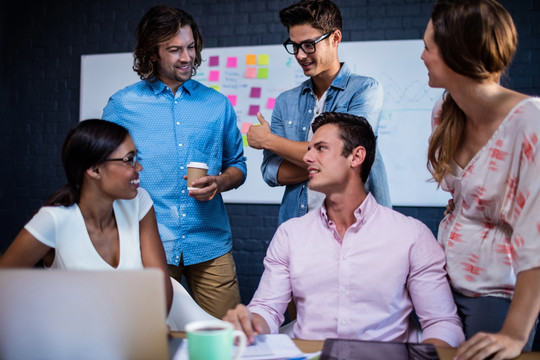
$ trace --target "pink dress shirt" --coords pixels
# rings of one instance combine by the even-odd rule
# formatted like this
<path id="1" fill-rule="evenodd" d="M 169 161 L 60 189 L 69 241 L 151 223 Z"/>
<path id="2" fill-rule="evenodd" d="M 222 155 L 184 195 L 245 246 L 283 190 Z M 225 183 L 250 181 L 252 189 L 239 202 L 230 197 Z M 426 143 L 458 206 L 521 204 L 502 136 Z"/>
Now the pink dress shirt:
<path id="1" fill-rule="evenodd" d="M 320 340 L 330 337 L 385 341 L 418 341 L 418 331 L 411 320 L 410 315 L 414 308 L 420 321 L 424 338 L 438 338 L 454 346 L 465 340 L 446 276 L 444 254 L 429 229 L 421 222 L 379 205 L 369 193 L 367 198 L 355 212 L 357 220 L 346 232 L 344 238 L 340 238 L 334 223 L 328 220 L 324 206 L 301 217 L 289 220 L 279 227 L 269 247 L 264 261 L 265 269 L 258 288 L 249 306 L 249 310 L 265 318 L 273 334 L 277 332 L 284 319 L 283 315 L 292 296 L 297 306 L 297 320 L 293 330 L 296 338 Z"/>

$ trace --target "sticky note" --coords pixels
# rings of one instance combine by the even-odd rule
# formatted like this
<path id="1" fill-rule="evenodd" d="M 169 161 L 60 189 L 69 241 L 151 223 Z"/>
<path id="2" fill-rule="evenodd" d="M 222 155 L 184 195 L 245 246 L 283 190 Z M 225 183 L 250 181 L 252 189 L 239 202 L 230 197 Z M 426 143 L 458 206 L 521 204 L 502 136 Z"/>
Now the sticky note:
<path id="1" fill-rule="evenodd" d="M 259 87 L 252 87 L 250 93 L 250 97 L 253 98 L 260 98 L 261 94 L 261 88 Z"/>
<path id="2" fill-rule="evenodd" d="M 227 62 L 226 64 L 227 68 L 236 68 L 237 66 L 237 57 L 229 57 L 227 58 Z"/>
<path id="3" fill-rule="evenodd" d="M 262 54 L 258 56 L 258 65 L 268 65 L 269 63 L 269 55 L 267 54 Z"/>
<path id="4" fill-rule="evenodd" d="M 209 86 L 209 87 L 219 92 L 220 90 L 219 86 L 217 85 L 213 85 Z"/>
<path id="5" fill-rule="evenodd" d="M 246 134 L 249 130 L 250 126 L 251 128 L 252 123 L 248 122 L 243 122 L 241 128 L 241 134 Z"/>
<path id="6" fill-rule="evenodd" d="M 247 136 L 246 135 L 242 135 L 243 146 L 249 146 L 247 139 Z"/>
<path id="7" fill-rule="evenodd" d="M 275 105 L 275 98 L 268 98 L 266 106 L 267 109 L 273 109 Z"/>
<path id="8" fill-rule="evenodd" d="M 233 106 L 236 106 L 237 102 L 237 95 L 227 95 L 227 96 L 229 100 Z"/>
<path id="9" fill-rule="evenodd" d="M 219 81 L 219 71 L 215 70 L 209 72 L 209 76 L 208 80 L 211 81 Z"/>
<path id="10" fill-rule="evenodd" d="M 257 75 L 256 77 L 260 79 L 264 79 L 268 78 L 268 68 L 258 68 L 257 71 Z"/>
<path id="11" fill-rule="evenodd" d="M 257 68 L 251 67 L 247 67 L 245 73 L 245 78 L 257 78 Z"/>
<path id="12" fill-rule="evenodd" d="M 210 56 L 209 59 L 209 66 L 219 66 L 219 56 Z"/>
<path id="13" fill-rule="evenodd" d="M 257 114 L 259 111 L 259 105 L 250 105 L 248 115 L 257 115 Z"/>
<path id="14" fill-rule="evenodd" d="M 253 54 L 247 54 L 246 57 L 246 65 L 256 65 L 257 61 L 257 56 Z"/>

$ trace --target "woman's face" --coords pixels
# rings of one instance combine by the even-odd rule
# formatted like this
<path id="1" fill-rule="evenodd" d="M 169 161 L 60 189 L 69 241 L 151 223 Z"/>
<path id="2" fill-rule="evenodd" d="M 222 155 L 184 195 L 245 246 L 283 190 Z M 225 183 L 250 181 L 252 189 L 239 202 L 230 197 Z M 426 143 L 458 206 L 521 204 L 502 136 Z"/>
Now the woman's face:
<path id="1" fill-rule="evenodd" d="M 137 150 L 131 136 L 128 135 L 124 141 L 114 152 L 110 154 L 106 161 L 99 165 L 100 184 L 101 188 L 105 195 L 109 195 L 113 199 L 131 199 L 136 197 L 139 184 L 139 176 L 138 172 L 142 170 L 142 167 L 137 160 L 133 166 L 132 161 L 137 154 Z"/>
<path id="2" fill-rule="evenodd" d="M 445 63 L 439 51 L 439 48 L 435 42 L 434 37 L 434 33 L 432 21 L 430 20 L 425 31 L 423 40 L 425 45 L 421 58 L 423 61 L 428 71 L 429 82 L 429 86 L 435 88 L 446 88 L 448 76 L 455 73 Z"/>

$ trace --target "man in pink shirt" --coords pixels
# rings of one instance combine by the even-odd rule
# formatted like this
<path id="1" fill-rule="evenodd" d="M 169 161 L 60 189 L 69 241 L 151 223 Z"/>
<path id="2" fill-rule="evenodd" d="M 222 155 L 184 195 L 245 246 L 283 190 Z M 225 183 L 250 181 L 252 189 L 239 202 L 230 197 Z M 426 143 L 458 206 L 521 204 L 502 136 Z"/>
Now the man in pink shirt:
<path id="1" fill-rule="evenodd" d="M 231 322 L 253 341 L 256 334 L 278 332 L 288 304 L 293 299 L 297 307 L 297 320 L 294 326 L 294 336 L 303 339 L 321 340 L 332 337 L 384 341 L 417 342 L 420 338 L 418 327 L 411 316 L 412 310 L 416 312 L 422 331 L 421 340 L 439 346 L 457 346 L 465 339 L 446 276 L 444 254 L 429 229 L 421 222 L 379 205 L 372 196 L 364 191 L 364 184 L 369 174 L 375 155 L 375 138 L 370 125 L 364 118 L 342 113 L 323 113 L 313 123 L 314 134 L 304 158 L 308 166 L 310 189 L 322 192 L 327 196 L 323 205 L 317 210 L 283 223 L 278 229 L 269 247 L 264 261 L 265 269 L 256 293 L 248 306 L 240 305 L 229 311 L 224 319 Z"/>

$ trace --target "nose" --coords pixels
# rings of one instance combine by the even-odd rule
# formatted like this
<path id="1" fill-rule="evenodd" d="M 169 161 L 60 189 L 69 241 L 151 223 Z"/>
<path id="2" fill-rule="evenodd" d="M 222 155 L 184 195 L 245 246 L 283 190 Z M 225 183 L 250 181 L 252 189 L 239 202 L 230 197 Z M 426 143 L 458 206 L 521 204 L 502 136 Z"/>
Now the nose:
<path id="1" fill-rule="evenodd" d="M 296 54 L 295 55 L 295 56 L 297 60 L 297 61 L 302 60 L 306 58 L 307 58 L 307 54 L 300 48 L 299 48 Z"/>
<path id="2" fill-rule="evenodd" d="M 180 54 L 180 61 L 187 62 L 189 62 L 191 59 L 190 55 L 187 49 L 183 49 Z"/>
<path id="3" fill-rule="evenodd" d="M 135 170 L 138 172 L 142 171 L 143 168 L 141 164 L 137 161 L 135 165 Z"/>
<path id="4" fill-rule="evenodd" d="M 312 152 L 313 149 L 308 149 L 306 153 L 305 153 L 303 157 L 303 161 L 308 165 L 312 163 L 313 163 Z"/>

